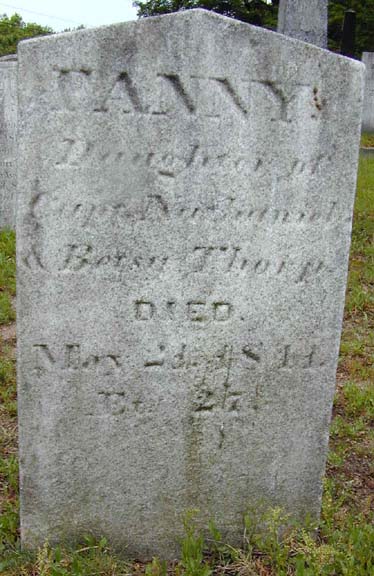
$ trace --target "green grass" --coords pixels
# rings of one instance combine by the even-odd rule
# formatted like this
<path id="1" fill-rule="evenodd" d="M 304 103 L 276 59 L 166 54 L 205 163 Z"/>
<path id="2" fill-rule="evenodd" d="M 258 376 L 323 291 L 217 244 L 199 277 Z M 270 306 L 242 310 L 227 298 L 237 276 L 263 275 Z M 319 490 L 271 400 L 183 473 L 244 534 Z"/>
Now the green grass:
<path id="1" fill-rule="evenodd" d="M 12 298 L 14 297 L 16 288 L 15 279 L 15 259 L 14 255 L 15 249 L 15 236 L 13 232 L 2 231 L 0 234 L 0 325 L 7 324 L 15 320 L 15 314 L 12 305 Z"/>
<path id="2" fill-rule="evenodd" d="M 373 148 L 374 146 L 374 133 L 363 133 L 361 139 L 361 146 L 364 147 L 369 147 Z"/>
<path id="3" fill-rule="evenodd" d="M 189 512 L 181 519 L 185 535 L 181 544 L 182 556 L 178 563 L 167 563 L 157 557 L 146 565 L 118 558 L 104 539 L 97 541 L 88 536 L 74 549 L 46 545 L 32 554 L 20 551 L 18 531 L 18 466 L 17 461 L 15 363 L 12 343 L 0 342 L 0 575 L 5 576 L 119 576 L 144 574 L 148 576 L 207 576 L 213 575 L 267 576 L 374 576 L 374 286 L 374 160 L 364 157 L 360 163 L 344 324 L 338 374 L 338 387 L 335 401 L 321 518 L 316 532 L 292 525 L 280 540 L 280 528 L 286 521 L 280 509 L 243 513 L 243 545 L 239 548 L 227 547 L 215 525 L 210 524 L 208 537 L 198 529 L 197 512 Z M 10 233 L 1 233 L 0 241 L 0 324 L 7 324 L 15 318 L 10 304 L 15 292 L 14 236 Z"/>

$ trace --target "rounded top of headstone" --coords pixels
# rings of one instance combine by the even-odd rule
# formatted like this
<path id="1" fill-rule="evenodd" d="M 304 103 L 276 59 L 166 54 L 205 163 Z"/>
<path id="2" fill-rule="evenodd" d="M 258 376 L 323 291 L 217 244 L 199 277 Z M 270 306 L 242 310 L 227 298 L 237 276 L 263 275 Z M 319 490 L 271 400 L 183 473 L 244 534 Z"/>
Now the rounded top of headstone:
<path id="1" fill-rule="evenodd" d="M 17 54 L 20 61 L 23 51 L 33 50 L 38 51 L 42 45 L 49 51 L 67 49 L 73 40 L 79 42 L 82 48 L 84 43 L 101 42 L 105 36 L 109 41 L 125 31 L 128 33 L 128 38 L 144 33 L 158 43 L 157 38 L 164 38 L 170 34 L 175 34 L 178 26 L 187 30 L 189 26 L 194 26 L 202 34 L 218 34 L 221 40 L 224 36 L 233 39 L 240 33 L 248 34 L 248 41 L 255 50 L 262 43 L 269 46 L 269 55 L 276 52 L 290 50 L 290 61 L 296 57 L 301 59 L 306 58 L 313 60 L 322 58 L 331 64 L 342 65 L 348 68 L 364 68 L 362 63 L 347 57 L 329 51 L 312 44 L 257 26 L 228 17 L 206 9 L 196 8 L 193 9 L 170 13 L 97 27 L 29 38 L 19 42 Z"/>

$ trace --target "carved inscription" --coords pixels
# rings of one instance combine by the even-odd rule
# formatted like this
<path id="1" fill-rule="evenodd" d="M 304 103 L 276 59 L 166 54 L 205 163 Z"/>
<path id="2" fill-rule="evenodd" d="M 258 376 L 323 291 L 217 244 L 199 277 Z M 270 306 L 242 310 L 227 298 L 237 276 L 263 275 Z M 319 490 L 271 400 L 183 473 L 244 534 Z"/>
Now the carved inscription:
<path id="1" fill-rule="evenodd" d="M 70 244 L 61 250 L 62 260 L 53 269 L 45 266 L 39 246 L 31 244 L 21 259 L 24 265 L 30 270 L 43 270 L 47 272 L 76 273 L 91 271 L 102 271 L 105 277 L 114 282 L 121 282 L 125 274 L 131 273 L 150 272 L 157 274 L 167 271 L 167 266 L 179 267 L 181 272 L 185 274 L 200 274 L 212 272 L 226 274 L 233 273 L 248 276 L 252 278 L 268 278 L 287 277 L 293 284 L 306 284 L 316 280 L 330 270 L 329 265 L 322 260 L 314 258 L 305 261 L 288 255 L 271 258 L 265 258 L 258 255 L 254 255 L 239 246 L 195 246 L 183 259 L 176 256 L 133 254 L 127 251 L 116 248 L 110 253 L 101 247 L 88 244 Z M 230 304 L 223 302 L 216 302 L 213 308 L 215 319 L 228 319 L 231 312 Z M 144 310 L 139 303 L 137 314 L 137 319 L 149 319 L 153 316 L 152 303 L 144 303 Z M 190 302 L 189 308 L 191 317 L 199 318 L 199 311 L 205 307 L 205 301 Z M 171 301 L 169 313 L 172 317 L 173 305 Z"/>
<path id="2" fill-rule="evenodd" d="M 169 259 L 167 255 L 163 256 L 149 255 L 151 256 L 137 255 L 133 255 L 128 251 L 116 249 L 112 253 L 103 252 L 89 244 L 69 244 L 65 250 L 65 257 L 61 269 L 76 272 L 86 268 L 93 269 L 98 269 L 110 266 L 121 270 L 132 271 L 153 270 L 160 271 L 164 269 Z"/>
<path id="3" fill-rule="evenodd" d="M 104 375 L 111 375 L 121 368 L 122 362 L 119 355 L 111 353 L 107 354 L 93 354 L 83 355 L 80 344 L 65 344 L 62 351 L 53 351 L 49 345 L 44 343 L 33 345 L 34 353 L 34 370 L 40 375 L 53 369 L 71 371 L 78 371 L 97 370 Z"/>
<path id="4" fill-rule="evenodd" d="M 76 68 L 54 68 L 62 105 L 69 110 L 76 110 L 83 106 L 90 108 L 96 113 L 118 112 L 122 114 L 144 114 L 157 116 L 181 113 L 209 118 L 218 118 L 229 111 L 245 118 L 251 113 L 255 115 L 257 107 L 266 102 L 269 107 L 271 120 L 289 123 L 294 118 L 293 109 L 300 110 L 301 102 L 305 112 L 309 114 L 309 107 L 313 99 L 313 88 L 310 84 L 287 83 L 274 79 L 249 78 L 235 79 L 224 76 L 182 75 L 171 72 L 157 72 L 145 82 L 127 70 L 120 71 L 113 77 L 108 79 L 108 89 L 104 95 L 98 95 L 96 88 L 97 72 L 86 65 Z M 146 89 L 150 82 L 153 90 Z"/>
<path id="5" fill-rule="evenodd" d="M 227 245 L 221 246 L 198 246 L 193 249 L 193 261 L 192 268 L 194 272 L 201 272 L 214 269 L 224 272 L 237 271 L 245 271 L 249 272 L 253 275 L 261 276 L 265 274 L 270 275 L 279 275 L 286 272 L 291 272 L 293 279 L 296 283 L 306 282 L 318 276 L 321 272 L 326 270 L 326 266 L 324 262 L 320 260 L 312 260 L 305 262 L 301 262 L 288 256 L 277 259 L 261 258 L 257 259 L 250 256 L 239 246 L 234 247 Z"/>
<path id="6" fill-rule="evenodd" d="M 133 203 L 94 204 L 90 202 L 84 202 L 72 205 L 51 204 L 50 209 L 56 216 L 64 216 L 76 226 L 86 229 L 95 228 L 99 224 L 104 224 L 111 227 L 121 227 L 129 221 L 143 221 L 156 219 L 166 222 L 174 220 L 187 221 L 204 220 L 208 217 L 214 221 L 236 221 L 260 229 L 271 227 L 282 229 L 288 227 L 305 228 L 351 221 L 349 217 L 343 212 L 335 199 L 327 204 L 323 203 L 317 208 L 308 207 L 295 209 L 287 206 L 276 208 L 266 204 L 253 204 L 246 200 L 231 195 L 209 200 L 203 198 L 198 202 L 192 205 L 181 202 L 173 202 L 168 200 L 160 194 L 148 194 L 145 198 Z"/>
<path id="7" fill-rule="evenodd" d="M 267 258 L 251 254 L 248 249 L 243 249 L 239 246 L 224 245 L 220 246 L 196 246 L 184 257 L 180 259 L 166 254 L 148 255 L 135 254 L 116 248 L 109 253 L 100 247 L 89 244 L 70 244 L 61 252 L 66 254 L 59 270 L 72 273 L 95 270 L 112 271 L 120 273 L 148 271 L 158 273 L 166 271 L 168 266 L 179 264 L 182 273 L 193 274 L 209 272 L 234 273 L 259 277 L 278 277 L 285 274 L 296 284 L 309 282 L 317 278 L 322 273 L 327 271 L 328 267 L 323 260 L 315 259 L 304 261 L 288 255 L 271 258 Z M 191 315 L 199 316 L 198 310 L 205 306 L 205 302 L 190 302 Z M 217 315 L 223 316 L 223 309 L 227 316 L 228 308 L 221 307 L 220 303 L 216 303 L 216 309 Z M 38 262 L 34 253 L 34 263 Z"/>
<path id="8" fill-rule="evenodd" d="M 60 169 L 81 169 L 87 166 L 97 167 L 98 165 L 121 168 L 124 161 L 128 162 L 139 170 L 152 172 L 164 185 L 168 180 L 181 177 L 193 168 L 210 175 L 213 170 L 221 179 L 228 174 L 235 174 L 238 178 L 269 177 L 267 156 L 269 151 L 265 149 L 262 153 L 233 154 L 231 150 L 209 146 L 204 146 L 197 142 L 191 145 L 186 145 L 179 151 L 164 144 L 146 149 L 132 150 L 111 142 L 109 146 L 104 142 L 100 142 L 78 138 L 73 134 L 58 142 L 54 150 L 56 167 Z M 288 183 L 293 179 L 312 177 L 333 161 L 334 154 L 317 154 L 309 158 L 301 157 L 289 154 L 280 165 L 276 164 L 272 167 L 273 178 L 275 182 Z"/>
<path id="9" fill-rule="evenodd" d="M 153 351 L 144 354 L 137 377 L 141 376 L 141 371 L 166 370 L 172 372 L 189 374 L 187 382 L 191 382 L 194 393 L 192 405 L 193 417 L 199 418 L 211 415 L 221 418 L 225 414 L 235 417 L 239 417 L 243 398 L 248 396 L 248 386 L 253 381 L 248 376 L 264 370 L 272 372 L 317 370 L 326 366 L 323 343 L 313 344 L 305 348 L 304 342 L 275 346 L 268 349 L 262 341 L 251 341 L 238 346 L 227 343 L 208 350 L 183 343 L 176 350 L 162 343 L 155 344 Z M 131 371 L 126 366 L 128 358 L 126 353 L 87 353 L 79 343 L 68 343 L 58 347 L 52 347 L 45 343 L 33 344 L 33 359 L 32 374 L 39 378 L 46 376 L 51 372 L 59 373 L 68 381 L 77 383 L 77 378 L 86 374 L 90 382 L 99 376 L 96 393 L 98 401 L 99 411 L 86 414 L 90 416 L 117 416 L 129 413 L 143 414 L 152 412 L 153 407 L 141 393 L 134 391 L 134 386 L 129 386 L 128 378 Z M 252 409 L 257 411 L 261 392 L 256 384 L 252 396 Z M 245 378 L 246 386 L 238 388 L 237 381 L 243 382 L 238 376 L 241 370 L 249 373 Z"/>
<path id="10" fill-rule="evenodd" d="M 193 349 L 182 343 L 178 351 L 174 352 L 170 350 L 163 344 L 159 344 L 155 346 L 155 351 L 144 360 L 144 368 L 164 367 L 169 370 L 192 370 L 197 368 L 203 375 L 208 370 L 212 369 L 212 366 L 219 360 L 219 365 L 225 365 L 228 352 L 230 349 L 230 365 L 234 359 L 232 345 L 225 345 L 214 353 Z M 240 357 L 247 359 L 246 369 L 251 369 L 256 364 L 260 364 L 261 360 L 260 351 L 263 347 L 262 343 L 252 345 L 246 344 L 239 350 L 235 351 L 235 361 Z"/>
<path id="11" fill-rule="evenodd" d="M 140 416 L 146 412 L 147 408 L 144 401 L 137 395 L 128 391 L 118 390 L 100 390 L 97 394 L 99 400 L 101 411 L 104 416 L 117 416 L 134 413 Z M 147 410 L 151 412 L 149 405 Z"/>
<path id="12" fill-rule="evenodd" d="M 15 172 L 16 172 L 13 160 L 6 160 L 4 161 L 0 161 L 0 185 L 3 187 L 10 187 L 8 186 L 15 187 Z"/>
<path id="13" fill-rule="evenodd" d="M 263 342 L 244 343 L 240 348 L 234 348 L 228 344 L 213 354 L 204 351 L 189 348 L 186 343 L 182 343 L 177 353 L 171 350 L 163 343 L 155 344 L 153 353 L 148 355 L 144 360 L 144 368 L 163 368 L 169 370 L 187 370 L 198 368 L 209 370 L 216 359 L 226 358 L 227 351 L 230 350 L 230 364 L 240 365 L 246 370 L 252 370 L 264 367 L 271 367 L 277 371 L 298 369 L 302 370 L 317 369 L 325 365 L 324 349 L 322 345 L 312 344 L 306 349 L 298 344 L 289 344 L 276 346 L 271 349 L 267 349 Z"/>
<path id="14" fill-rule="evenodd" d="M 159 304 L 151 301 L 139 300 L 135 302 L 135 320 L 146 321 L 156 318 L 157 320 L 161 318 L 174 320 L 177 317 L 182 317 L 191 322 L 200 323 L 205 323 L 209 321 L 224 322 L 228 320 L 231 316 L 233 308 L 232 304 L 222 301 L 217 301 L 209 302 L 205 299 L 191 300 L 186 303 L 177 302 L 176 300 L 166 301 Z"/>

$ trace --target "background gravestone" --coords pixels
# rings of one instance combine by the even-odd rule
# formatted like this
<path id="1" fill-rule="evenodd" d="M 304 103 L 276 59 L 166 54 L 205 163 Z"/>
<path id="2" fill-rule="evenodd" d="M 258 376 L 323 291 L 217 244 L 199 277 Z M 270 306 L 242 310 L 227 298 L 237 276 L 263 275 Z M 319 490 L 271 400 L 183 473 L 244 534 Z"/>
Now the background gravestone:
<path id="1" fill-rule="evenodd" d="M 21 525 L 23 544 L 29 546 L 93 533 L 106 535 L 111 543 L 138 557 L 174 557 L 181 528 L 180 514 L 187 509 L 200 508 L 203 521 L 213 516 L 225 539 L 235 544 L 242 538 L 242 515 L 251 505 L 279 505 L 296 517 L 318 517 L 342 319 L 361 121 L 363 64 L 212 13 L 199 10 L 24 42 L 19 46 L 20 112 L 18 255 L 18 373 L 20 408 L 21 483 Z"/>
<path id="2" fill-rule="evenodd" d="M 17 113 L 17 58 L 13 55 L 0 58 L 0 230 L 3 228 L 15 228 L 16 179 Z"/>
<path id="3" fill-rule="evenodd" d="M 318 46 L 323 48 L 327 47 L 328 0 L 280 0 L 279 4 L 278 21 L 278 32 L 286 35 Z"/>
<path id="4" fill-rule="evenodd" d="M 362 56 L 362 61 L 366 67 L 365 81 L 364 104 L 363 111 L 362 128 L 364 132 L 374 132 L 374 52 L 364 52 Z"/>

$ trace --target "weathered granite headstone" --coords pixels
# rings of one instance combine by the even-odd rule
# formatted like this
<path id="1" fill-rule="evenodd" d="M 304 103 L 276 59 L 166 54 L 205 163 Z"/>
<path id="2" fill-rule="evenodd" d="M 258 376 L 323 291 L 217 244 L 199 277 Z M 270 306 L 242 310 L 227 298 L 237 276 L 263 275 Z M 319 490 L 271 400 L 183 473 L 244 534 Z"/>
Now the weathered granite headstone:
<path id="1" fill-rule="evenodd" d="M 260 503 L 279 505 L 296 517 L 318 516 L 342 320 L 361 121 L 363 64 L 209 12 L 199 10 L 24 42 L 19 48 L 20 112 L 18 255 L 18 368 L 20 411 L 22 537 L 25 547 L 91 533 L 105 534 L 111 543 L 139 557 L 175 555 L 183 510 L 198 507 L 204 520 L 212 516 L 228 542 L 241 541 L 243 512 Z"/>
<path id="2" fill-rule="evenodd" d="M 323 48 L 327 47 L 328 0 L 280 0 L 279 4 L 278 23 L 278 32 L 286 35 L 318 46 Z"/>
<path id="3" fill-rule="evenodd" d="M 15 228 L 16 181 L 16 158 L 17 136 L 17 61 L 15 56 L 6 56 L 0 58 L 0 230 L 4 228 Z"/>
<path id="4" fill-rule="evenodd" d="M 364 103 L 363 112 L 362 129 L 366 132 L 374 132 L 374 52 L 364 52 L 362 56 L 362 62 L 366 65 L 365 82 Z"/>

